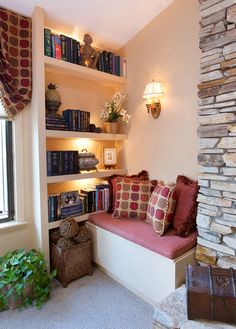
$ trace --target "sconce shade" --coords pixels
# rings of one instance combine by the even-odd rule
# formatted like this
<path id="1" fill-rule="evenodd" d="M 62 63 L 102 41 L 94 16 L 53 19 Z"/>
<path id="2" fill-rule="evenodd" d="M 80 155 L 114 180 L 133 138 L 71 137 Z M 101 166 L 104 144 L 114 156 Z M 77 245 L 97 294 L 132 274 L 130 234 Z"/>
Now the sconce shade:
<path id="1" fill-rule="evenodd" d="M 159 95 L 160 96 L 164 94 L 160 82 L 152 80 L 152 82 L 147 84 L 146 85 L 143 97 L 144 98 L 147 100 L 146 103 L 147 112 L 152 114 L 153 118 L 157 119 L 159 117 L 161 110 L 161 104 L 159 99 Z"/>
<path id="2" fill-rule="evenodd" d="M 161 85 L 161 83 L 153 80 L 151 83 L 146 84 L 145 90 L 143 96 L 143 98 L 147 99 L 154 98 L 158 97 L 159 96 L 164 94 Z"/>

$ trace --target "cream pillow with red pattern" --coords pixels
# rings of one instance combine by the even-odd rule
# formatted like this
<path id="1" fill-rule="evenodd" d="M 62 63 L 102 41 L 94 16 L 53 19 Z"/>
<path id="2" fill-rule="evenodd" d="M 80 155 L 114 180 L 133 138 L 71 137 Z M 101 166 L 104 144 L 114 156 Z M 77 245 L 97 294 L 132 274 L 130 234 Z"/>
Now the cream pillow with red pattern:
<path id="1" fill-rule="evenodd" d="M 154 230 L 157 234 L 159 236 L 163 235 L 171 223 L 174 215 L 176 203 L 176 194 L 174 186 L 157 186 L 153 192 L 149 201 L 148 206 L 146 217 L 146 222 L 152 224 Z"/>
<path id="2" fill-rule="evenodd" d="M 124 217 L 142 219 L 140 220 L 145 220 L 146 218 L 147 207 L 151 194 L 155 187 L 150 181 L 140 181 L 140 179 L 133 179 L 125 177 L 117 177 L 116 180 L 116 196 L 115 209 L 112 216 L 116 218 L 120 218 Z"/>

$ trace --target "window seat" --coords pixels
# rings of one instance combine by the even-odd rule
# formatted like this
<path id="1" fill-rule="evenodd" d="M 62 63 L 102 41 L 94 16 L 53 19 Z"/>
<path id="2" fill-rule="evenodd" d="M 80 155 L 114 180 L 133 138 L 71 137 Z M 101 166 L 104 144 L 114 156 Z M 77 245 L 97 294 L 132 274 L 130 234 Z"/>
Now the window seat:
<path id="1" fill-rule="evenodd" d="M 184 238 L 176 236 L 173 229 L 168 230 L 163 236 L 159 237 L 157 236 L 152 227 L 153 226 L 144 222 L 144 221 L 132 219 L 121 219 L 113 218 L 110 214 L 103 212 L 95 214 L 91 214 L 89 217 L 89 222 L 97 226 L 117 235 L 133 242 L 141 246 L 151 250 L 161 255 L 170 259 L 174 259 L 180 256 L 192 248 L 196 245 L 197 236 L 197 232 L 195 231 L 187 237 Z"/>
<path id="2" fill-rule="evenodd" d="M 90 232 L 92 237 L 93 247 L 93 259 L 99 268 L 126 287 L 150 303 L 154 304 L 160 301 L 185 282 L 185 268 L 187 264 L 196 264 L 195 257 L 196 232 L 192 233 L 189 237 L 185 238 L 177 237 L 170 229 L 163 237 L 157 237 L 150 224 L 132 219 L 116 219 L 105 212 L 95 213 L 90 215 L 86 225 Z"/>

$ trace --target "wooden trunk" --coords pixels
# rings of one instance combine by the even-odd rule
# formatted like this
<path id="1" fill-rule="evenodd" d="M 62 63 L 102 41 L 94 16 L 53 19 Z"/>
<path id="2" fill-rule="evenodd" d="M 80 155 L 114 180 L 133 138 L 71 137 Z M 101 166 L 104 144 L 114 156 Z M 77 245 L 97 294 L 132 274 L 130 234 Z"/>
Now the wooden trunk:
<path id="1" fill-rule="evenodd" d="M 57 269 L 57 273 L 56 277 L 61 283 L 63 287 L 66 287 L 68 283 L 82 276 L 87 274 L 92 275 L 93 271 L 92 264 L 92 249 L 91 241 L 86 242 L 82 243 L 63 249 L 58 247 L 52 243 L 51 246 L 51 269 Z"/>
<path id="2" fill-rule="evenodd" d="M 208 266 L 194 266 L 188 265 L 186 269 L 187 306 L 187 311 L 188 319 L 192 320 L 201 318 L 206 319 L 225 322 L 226 323 L 236 323 L 236 270 L 231 269 L 215 268 Z"/>

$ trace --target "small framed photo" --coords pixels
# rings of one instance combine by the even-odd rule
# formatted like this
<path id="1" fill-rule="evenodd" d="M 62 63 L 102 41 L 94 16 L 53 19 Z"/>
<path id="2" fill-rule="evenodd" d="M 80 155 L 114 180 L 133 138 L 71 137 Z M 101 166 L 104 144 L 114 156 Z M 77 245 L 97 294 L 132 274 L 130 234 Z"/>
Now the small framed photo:
<path id="1" fill-rule="evenodd" d="M 117 149 L 115 148 L 104 148 L 103 151 L 103 161 L 105 168 L 115 167 L 117 164 Z"/>

